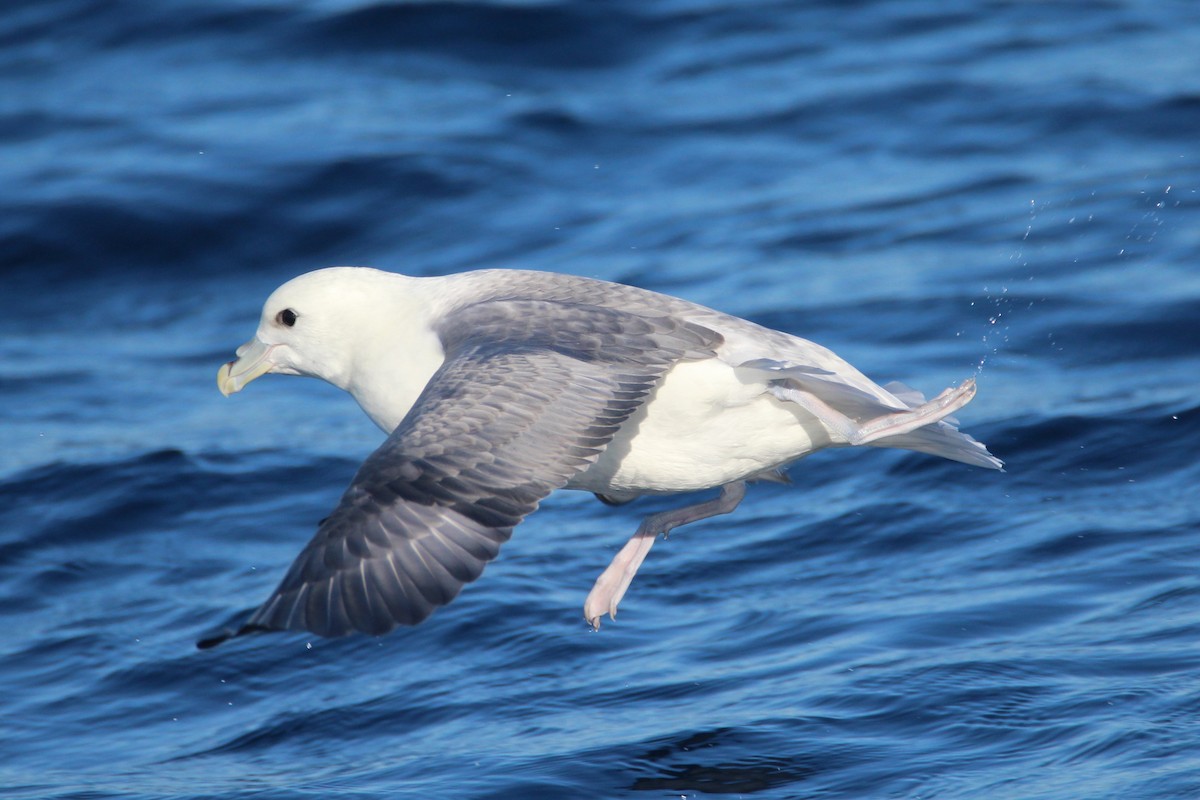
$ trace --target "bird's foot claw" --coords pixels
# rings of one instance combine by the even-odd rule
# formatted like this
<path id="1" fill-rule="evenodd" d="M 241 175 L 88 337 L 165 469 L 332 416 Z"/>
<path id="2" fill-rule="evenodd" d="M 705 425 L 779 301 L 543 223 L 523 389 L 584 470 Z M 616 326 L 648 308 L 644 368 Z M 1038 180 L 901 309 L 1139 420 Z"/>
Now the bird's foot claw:
<path id="1" fill-rule="evenodd" d="M 622 571 L 614 570 L 610 567 L 598 579 L 584 602 L 584 616 L 590 626 L 594 630 L 599 630 L 602 617 L 606 614 L 611 618 L 615 620 L 618 605 L 629 585 L 629 580 L 625 578 Z"/>

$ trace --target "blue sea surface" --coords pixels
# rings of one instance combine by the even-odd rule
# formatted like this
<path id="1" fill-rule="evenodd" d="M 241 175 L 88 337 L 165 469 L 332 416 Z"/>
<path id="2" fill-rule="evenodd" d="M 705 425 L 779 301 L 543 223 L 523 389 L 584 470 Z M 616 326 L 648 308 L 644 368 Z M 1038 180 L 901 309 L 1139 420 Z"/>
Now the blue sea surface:
<path id="1" fill-rule="evenodd" d="M 1200 5 L 1186 0 L 1072 2 L 887 0 L 423 1 L 336 0 L 8 0 L 0 10 L 0 795 L 7 799 L 198 798 L 1200 798 Z M 316 381 L 268 376 L 230 400 L 216 392 L 215 371 L 254 331 L 264 297 L 287 278 L 329 264 L 362 264 L 424 276 L 503 266 L 590 275 L 682 296 L 827 345 L 881 383 L 899 379 L 932 395 L 975 375 L 980 393 L 958 418 L 1008 464 L 1003 474 L 911 453 L 870 449 L 820 452 L 791 469 L 794 485 L 756 484 L 738 511 L 679 530 L 652 552 L 614 621 L 590 633 L 580 611 L 591 583 L 646 514 L 696 499 L 665 496 L 610 509 L 584 493 L 556 492 L 523 524 L 482 578 L 424 624 L 380 638 L 263 634 L 199 652 L 193 643 L 263 601 L 381 436 L 347 395 Z"/>

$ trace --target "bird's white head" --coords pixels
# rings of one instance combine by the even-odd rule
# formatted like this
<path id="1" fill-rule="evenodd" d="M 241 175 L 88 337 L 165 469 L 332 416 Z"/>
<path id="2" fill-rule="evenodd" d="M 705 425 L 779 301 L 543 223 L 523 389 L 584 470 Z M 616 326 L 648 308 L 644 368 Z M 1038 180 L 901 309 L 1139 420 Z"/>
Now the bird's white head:
<path id="1" fill-rule="evenodd" d="M 237 349 L 237 359 L 221 366 L 217 378 L 218 388 L 226 396 L 239 391 L 256 378 L 267 373 L 309 376 L 323 379 L 343 389 L 350 390 L 361 361 L 378 348 L 379 331 L 395 330 L 397 320 L 411 314 L 406 282 L 415 282 L 412 278 L 367 268 L 335 267 L 307 273 L 289 281 L 275 290 L 265 302 L 255 337 Z"/>

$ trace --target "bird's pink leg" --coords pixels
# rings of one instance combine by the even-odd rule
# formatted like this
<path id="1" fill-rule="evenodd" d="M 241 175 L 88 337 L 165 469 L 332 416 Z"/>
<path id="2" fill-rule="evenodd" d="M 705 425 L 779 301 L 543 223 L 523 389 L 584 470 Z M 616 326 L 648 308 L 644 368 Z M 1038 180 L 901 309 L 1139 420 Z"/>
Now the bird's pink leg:
<path id="1" fill-rule="evenodd" d="M 653 514 L 642 522 L 637 531 L 598 578 L 585 601 L 584 615 L 593 629 L 599 629 L 601 617 L 606 613 L 615 619 L 617 607 L 659 533 L 664 535 L 679 526 L 733 511 L 745 496 L 745 481 L 737 481 L 723 486 L 717 498 L 694 505 Z"/>
<path id="2" fill-rule="evenodd" d="M 969 379 L 957 388 L 945 390 L 934 399 L 912 409 L 886 414 L 860 423 L 849 418 L 834 409 L 811 393 L 791 386 L 779 386 L 772 389 L 776 397 L 798 404 L 822 422 L 834 437 L 835 442 L 852 445 L 864 445 L 891 436 L 901 435 L 941 420 L 964 406 L 974 397 L 976 390 L 974 379 Z"/>

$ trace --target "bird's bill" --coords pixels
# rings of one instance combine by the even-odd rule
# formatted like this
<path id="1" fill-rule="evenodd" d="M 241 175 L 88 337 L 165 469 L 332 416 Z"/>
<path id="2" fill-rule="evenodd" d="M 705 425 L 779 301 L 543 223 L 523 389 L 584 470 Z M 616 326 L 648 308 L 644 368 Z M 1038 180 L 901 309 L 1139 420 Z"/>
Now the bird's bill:
<path id="1" fill-rule="evenodd" d="M 238 348 L 236 352 L 238 358 L 221 366 L 217 376 L 217 385 L 223 396 L 228 396 L 239 391 L 256 378 L 272 370 L 275 365 L 270 357 L 274 346 L 270 346 L 255 338 Z"/>

